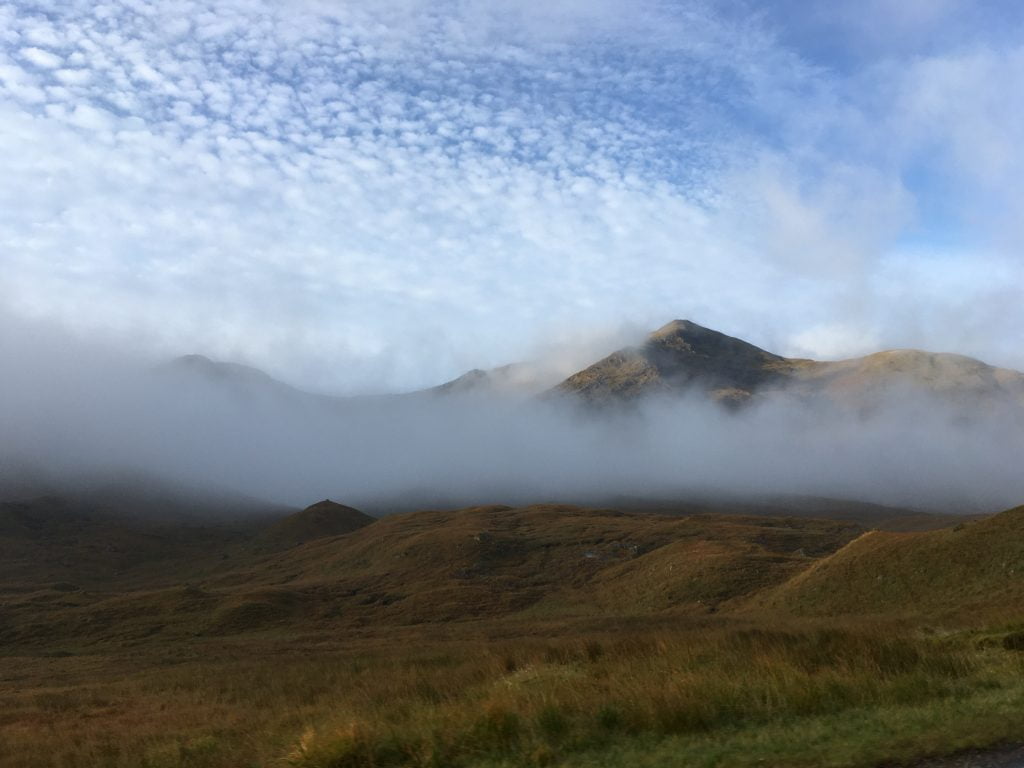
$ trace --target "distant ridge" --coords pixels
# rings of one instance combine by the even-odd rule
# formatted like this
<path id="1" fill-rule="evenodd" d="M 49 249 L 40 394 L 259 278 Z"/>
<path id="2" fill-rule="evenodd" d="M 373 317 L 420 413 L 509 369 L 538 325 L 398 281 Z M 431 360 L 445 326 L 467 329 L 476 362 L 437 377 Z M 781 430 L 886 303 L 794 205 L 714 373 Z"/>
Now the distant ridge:
<path id="1" fill-rule="evenodd" d="M 553 370 L 548 366 L 536 365 L 529 363 L 513 363 L 487 370 L 473 369 L 452 380 L 423 392 L 438 395 L 480 394 L 491 395 L 533 396 L 541 393 L 558 383 L 564 374 Z"/>
<path id="2" fill-rule="evenodd" d="M 862 357 L 836 361 L 787 358 L 689 320 L 676 319 L 649 334 L 641 345 L 623 348 L 558 382 L 545 367 L 520 362 L 488 370 L 474 369 L 441 385 L 404 394 L 337 397 L 308 393 L 277 380 L 255 368 L 234 363 L 216 362 L 201 355 L 185 355 L 163 366 L 161 370 L 226 387 L 245 396 L 274 396 L 292 402 L 336 406 L 347 403 L 388 405 L 403 399 L 472 394 L 507 396 L 566 396 L 596 405 L 635 402 L 647 397 L 699 393 L 729 407 L 739 407 L 757 398 L 784 393 L 804 401 L 814 400 L 861 409 L 873 406 L 889 394 L 924 393 L 944 399 L 970 412 L 996 405 L 1011 405 L 1024 410 L 1024 373 L 996 367 L 963 355 L 908 349 L 886 350 Z"/>
<path id="3" fill-rule="evenodd" d="M 308 394 L 272 377 L 260 369 L 239 363 L 215 361 L 201 354 L 189 354 L 173 359 L 159 368 L 161 372 L 177 376 L 191 377 L 196 380 L 222 384 L 253 392 L 270 392 L 299 395 Z"/>
<path id="4" fill-rule="evenodd" d="M 552 391 L 557 394 L 572 395 L 595 404 L 632 401 L 649 396 L 698 391 L 726 405 L 738 406 L 760 395 L 784 392 L 804 400 L 815 399 L 857 408 L 870 407 L 889 393 L 921 392 L 940 397 L 971 410 L 1004 403 L 1024 408 L 1024 373 L 998 368 L 962 355 L 911 350 L 887 350 L 859 358 L 830 362 L 779 356 L 738 339 L 685 320 L 675 320 L 650 334 L 641 346 L 623 348 L 565 380 Z"/>

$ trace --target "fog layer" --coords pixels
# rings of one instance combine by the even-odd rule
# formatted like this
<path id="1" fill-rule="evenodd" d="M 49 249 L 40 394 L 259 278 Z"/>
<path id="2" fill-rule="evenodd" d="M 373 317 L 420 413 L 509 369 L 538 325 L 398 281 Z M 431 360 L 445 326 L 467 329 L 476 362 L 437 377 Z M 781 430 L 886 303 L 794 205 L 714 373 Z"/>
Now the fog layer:
<path id="1" fill-rule="evenodd" d="M 593 501 L 621 496 L 678 497 L 687 494 L 810 494 L 954 511 L 996 510 L 1024 502 L 1024 477 L 1018 462 L 1024 451 L 1024 432 L 1019 412 L 983 409 L 967 420 L 940 401 L 915 394 L 889 398 L 869 414 L 771 399 L 733 414 L 697 396 L 652 401 L 628 410 L 593 411 L 559 399 L 465 395 L 324 399 L 244 377 L 219 378 L 130 358 L 53 333 L 7 325 L 0 333 L 0 353 L 5 361 L 0 387 L 0 485 L 13 494 L 31 467 L 52 479 L 78 479 L 125 471 L 143 473 L 185 487 L 216 487 L 298 507 L 324 497 L 381 510 L 398 498 L 410 503 L 525 503 L 550 500 Z"/>

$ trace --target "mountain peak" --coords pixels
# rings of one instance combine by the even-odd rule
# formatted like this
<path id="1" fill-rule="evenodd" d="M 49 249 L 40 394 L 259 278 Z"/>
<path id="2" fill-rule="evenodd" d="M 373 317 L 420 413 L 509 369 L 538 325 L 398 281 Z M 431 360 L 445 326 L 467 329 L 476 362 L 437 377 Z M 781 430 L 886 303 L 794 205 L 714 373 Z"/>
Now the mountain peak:
<path id="1" fill-rule="evenodd" d="M 684 319 L 675 319 L 650 334 L 642 346 L 622 349 L 569 378 L 558 387 L 562 391 L 574 392 L 591 401 L 603 401 L 613 397 L 631 399 L 650 392 L 671 392 L 697 387 L 710 393 L 717 400 L 736 404 L 748 398 L 756 389 L 781 379 L 787 360 L 741 340 Z"/>
<path id="2" fill-rule="evenodd" d="M 650 338 L 656 338 L 684 333 L 719 333 L 686 319 L 674 319 L 651 333 Z"/>
<path id="3" fill-rule="evenodd" d="M 664 343 L 674 339 L 680 339 L 688 342 L 691 351 L 697 351 L 703 348 L 708 348 L 716 353 L 743 350 L 774 359 L 783 359 L 778 356 L 761 349 L 750 343 L 686 319 L 675 319 L 649 334 L 647 338 L 649 343 Z"/>

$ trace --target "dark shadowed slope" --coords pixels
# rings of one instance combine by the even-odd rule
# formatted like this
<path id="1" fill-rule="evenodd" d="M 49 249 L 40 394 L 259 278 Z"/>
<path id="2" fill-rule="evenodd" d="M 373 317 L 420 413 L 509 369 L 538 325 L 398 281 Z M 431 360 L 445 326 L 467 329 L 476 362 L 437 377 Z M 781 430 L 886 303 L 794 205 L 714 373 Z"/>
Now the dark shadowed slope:
<path id="1" fill-rule="evenodd" d="M 146 517 L 146 510 L 138 510 L 136 516 L 116 513 L 90 503 L 53 497 L 0 503 L 0 592 L 19 592 L 58 585 L 63 589 L 93 588 L 127 590 L 152 583 L 164 583 L 195 578 L 223 562 L 226 555 L 265 525 L 265 520 L 258 518 L 230 522 L 214 519 L 203 522 Z"/>

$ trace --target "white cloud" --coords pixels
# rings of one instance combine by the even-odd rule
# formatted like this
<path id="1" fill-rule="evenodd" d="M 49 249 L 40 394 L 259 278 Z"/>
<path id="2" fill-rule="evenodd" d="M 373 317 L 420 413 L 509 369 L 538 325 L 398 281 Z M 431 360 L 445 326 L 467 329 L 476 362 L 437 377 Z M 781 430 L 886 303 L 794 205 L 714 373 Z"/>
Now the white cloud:
<path id="1" fill-rule="evenodd" d="M 25 60 L 38 67 L 46 69 L 55 69 L 61 66 L 63 62 L 62 58 L 47 50 L 36 47 L 27 47 L 20 51 L 21 57 Z"/>
<path id="2" fill-rule="evenodd" d="M 814 326 L 794 334 L 783 351 L 790 357 L 815 357 L 819 359 L 844 359 L 864 355 L 879 350 L 879 341 L 877 335 L 860 325 L 856 326 L 836 324 Z"/>
<path id="3" fill-rule="evenodd" d="M 54 73 L 56 78 L 61 82 L 67 85 L 83 85 L 89 82 L 93 74 L 88 69 L 60 69 Z"/>
<path id="4" fill-rule="evenodd" d="M 98 133 L 102 137 L 101 132 L 110 130 L 114 125 L 114 116 L 106 110 L 85 104 L 78 104 L 72 109 L 67 118 L 69 123 L 92 132 L 95 137 Z"/>
<path id="5" fill-rule="evenodd" d="M 48 48 L 58 48 L 63 45 L 63 41 L 61 37 L 53 26 L 40 20 L 25 30 L 25 39 L 37 46 Z"/>
<path id="6" fill-rule="evenodd" d="M 843 80 L 806 64 L 753 21 L 728 22 L 705 3 L 623 5 L 560 0 L 540 8 L 514 3 L 398 1 L 383 3 L 160 0 L 143 5 L 74 0 L 44 19 L 17 2 L 2 26 L 18 36 L 0 44 L 0 297 L 23 314 L 41 315 L 173 353 L 195 350 L 257 363 L 293 380 L 325 388 L 408 387 L 433 383 L 470 367 L 501 364 L 528 355 L 540 338 L 587 326 L 654 325 L 681 314 L 780 349 L 796 337 L 823 354 L 836 347 L 835 334 L 800 334 L 808 328 L 864 328 L 882 344 L 907 335 L 886 326 L 880 277 L 897 240 L 923 216 L 904 170 L 923 152 L 938 144 L 954 178 L 966 177 L 1001 200 L 1021 159 L 1004 92 L 1015 79 L 985 81 L 1008 53 L 976 65 L 942 59 L 963 77 L 945 78 L 939 58 Z M 899 298 L 905 311 L 926 314 L 949 298 L 943 293 L 909 289 Z M 911 282 L 940 263 L 915 255 L 898 274 Z M 963 350 L 981 355 L 1006 352 L 978 330 Z M 926 345 L 948 331 L 938 322 L 919 339 Z M 970 116 L 956 114 L 961 95 L 973 105 Z"/>

